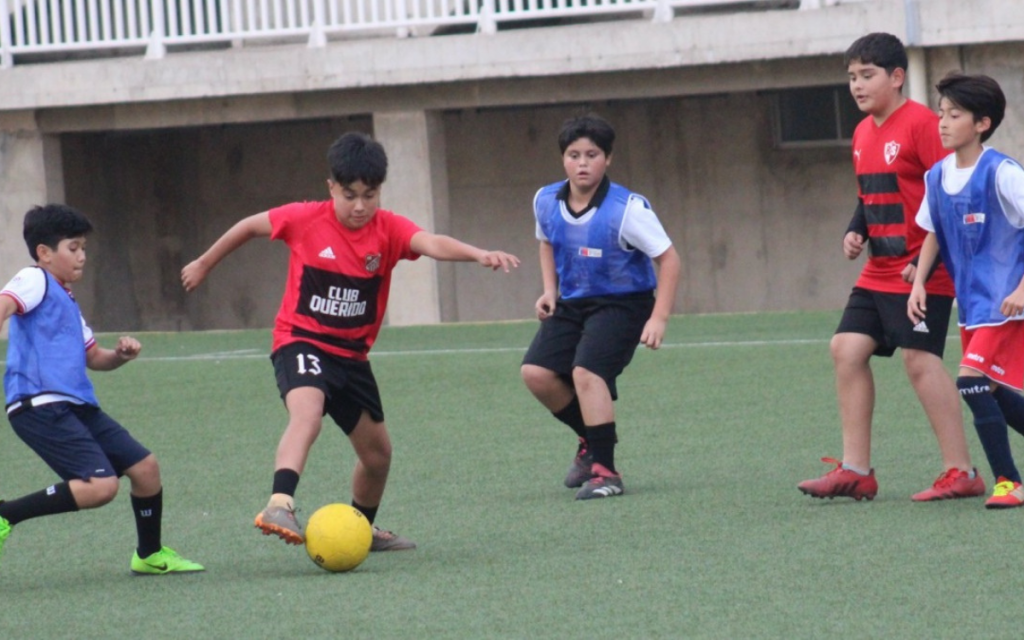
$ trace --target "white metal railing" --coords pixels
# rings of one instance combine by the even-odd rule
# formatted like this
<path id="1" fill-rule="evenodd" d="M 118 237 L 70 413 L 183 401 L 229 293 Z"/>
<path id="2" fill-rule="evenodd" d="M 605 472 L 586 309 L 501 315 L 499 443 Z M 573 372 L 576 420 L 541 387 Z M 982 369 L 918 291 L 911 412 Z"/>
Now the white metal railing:
<path id="1" fill-rule="evenodd" d="M 247 41 L 276 38 L 305 39 L 310 46 L 324 46 L 329 35 L 378 32 L 382 35 L 406 35 L 419 28 L 469 25 L 484 33 L 495 33 L 499 22 L 612 14 L 645 13 L 657 21 L 672 20 L 674 9 L 751 4 L 742 0 L 0 0 L 0 68 L 10 68 L 18 56 L 88 51 L 145 50 L 148 58 L 163 58 L 167 46 L 219 43 L 236 46 Z M 791 6 L 792 2 L 779 2 L 779 6 Z"/>

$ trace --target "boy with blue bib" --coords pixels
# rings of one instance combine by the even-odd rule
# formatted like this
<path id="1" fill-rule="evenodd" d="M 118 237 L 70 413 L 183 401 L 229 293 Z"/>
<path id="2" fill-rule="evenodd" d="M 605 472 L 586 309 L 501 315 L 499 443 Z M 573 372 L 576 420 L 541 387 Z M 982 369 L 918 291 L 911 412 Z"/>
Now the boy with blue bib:
<path id="1" fill-rule="evenodd" d="M 182 557 L 161 543 L 162 487 L 157 459 L 116 421 L 101 410 L 85 369 L 109 372 L 138 357 L 142 345 L 132 337 L 121 337 L 114 349 L 99 347 L 68 286 L 82 277 L 85 260 L 86 235 L 92 230 L 91 224 L 80 212 L 59 204 L 30 209 L 24 220 L 24 238 L 36 266 L 24 268 L 0 292 L 0 326 L 11 318 L 4 384 L 7 416 L 15 432 L 63 481 L 15 500 L 0 501 L 0 551 L 15 526 L 32 518 L 104 506 L 113 500 L 119 490 L 119 478 L 124 474 L 131 480 L 131 503 L 139 542 L 130 563 L 131 572 L 139 576 L 204 571 L 203 567 Z"/>
<path id="2" fill-rule="evenodd" d="M 536 234 L 540 247 L 543 293 L 534 306 L 541 325 L 523 360 L 521 374 L 529 390 L 560 421 L 570 427 L 578 438 L 577 452 L 563 484 L 577 489 L 576 500 L 610 497 L 623 494 L 622 478 L 613 461 L 617 432 L 613 402 L 617 397 L 615 380 L 628 364 L 639 343 L 655 350 L 661 345 L 679 281 L 680 258 L 646 198 L 610 181 L 604 173 L 611 163 L 615 132 L 603 118 L 587 114 L 564 122 L 558 140 L 567 179 L 541 188 L 534 198 Z"/>
<path id="3" fill-rule="evenodd" d="M 1017 393 L 1024 388 L 1024 288 L 1024 171 L 1020 164 L 984 144 L 998 127 L 1004 116 L 1006 100 L 997 82 L 988 76 L 951 74 L 939 82 L 939 129 L 944 147 L 955 152 L 931 168 L 926 177 L 926 196 L 917 215 L 917 223 L 928 231 L 911 295 L 908 300 L 908 316 L 915 322 L 927 312 L 925 281 L 938 255 L 954 279 L 963 353 L 956 385 L 973 415 L 976 429 L 996 480 L 994 492 L 984 505 L 989 509 L 1024 506 L 1024 489 L 1010 450 L 1007 425 L 1024 435 L 1024 398 Z"/>

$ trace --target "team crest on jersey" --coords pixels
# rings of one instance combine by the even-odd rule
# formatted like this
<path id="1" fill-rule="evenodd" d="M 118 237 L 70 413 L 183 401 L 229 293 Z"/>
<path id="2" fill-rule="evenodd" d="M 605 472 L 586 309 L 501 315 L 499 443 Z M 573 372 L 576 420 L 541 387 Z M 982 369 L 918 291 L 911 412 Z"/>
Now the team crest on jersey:
<path id="1" fill-rule="evenodd" d="M 365 257 L 364 261 L 366 270 L 370 273 L 374 273 L 380 266 L 381 258 L 381 253 L 375 254 L 370 254 Z"/>
<path id="2" fill-rule="evenodd" d="M 895 141 L 890 141 L 885 144 L 884 149 L 884 157 L 887 164 L 892 164 L 897 157 L 900 149 L 900 144 Z"/>

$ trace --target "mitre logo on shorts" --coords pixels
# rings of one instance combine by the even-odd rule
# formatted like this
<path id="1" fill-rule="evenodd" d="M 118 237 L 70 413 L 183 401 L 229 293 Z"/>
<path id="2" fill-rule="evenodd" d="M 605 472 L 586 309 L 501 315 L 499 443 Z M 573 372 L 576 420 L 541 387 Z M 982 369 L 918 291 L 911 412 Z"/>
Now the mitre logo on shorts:
<path id="1" fill-rule="evenodd" d="M 334 328 L 349 328 L 367 325 L 375 321 L 377 313 L 377 302 L 381 279 L 379 276 L 361 278 L 319 269 L 306 265 L 301 276 L 299 299 L 296 314 L 312 317 L 323 326 Z"/>
<path id="2" fill-rule="evenodd" d="M 380 266 L 381 260 L 381 256 L 380 252 L 375 254 L 370 254 L 365 256 L 364 260 L 365 268 L 368 273 L 375 273 Z"/>
<path id="3" fill-rule="evenodd" d="M 965 225 L 978 224 L 984 224 L 986 217 L 986 213 L 968 213 L 963 216 L 963 222 Z"/>
<path id="4" fill-rule="evenodd" d="M 900 144 L 895 141 L 889 141 L 884 146 L 884 158 L 887 164 L 892 164 L 897 157 L 900 149 Z"/>
<path id="5" fill-rule="evenodd" d="M 597 258 L 601 258 L 603 253 L 602 249 L 597 248 L 579 247 L 579 255 L 583 257 Z"/>

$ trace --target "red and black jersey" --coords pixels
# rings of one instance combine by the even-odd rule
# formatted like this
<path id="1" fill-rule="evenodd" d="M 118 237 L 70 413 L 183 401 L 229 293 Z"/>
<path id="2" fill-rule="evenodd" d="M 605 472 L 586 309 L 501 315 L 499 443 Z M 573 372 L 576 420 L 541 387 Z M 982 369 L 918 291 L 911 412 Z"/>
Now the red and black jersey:
<path id="1" fill-rule="evenodd" d="M 283 240 L 290 249 L 287 283 L 273 332 L 273 349 L 298 341 L 310 342 L 333 354 L 364 361 L 377 336 L 385 314 L 393 268 L 402 259 L 413 260 L 420 257 L 410 249 L 411 237 L 421 230 L 415 223 L 390 211 L 379 209 L 365 226 L 356 230 L 347 229 L 336 219 L 333 201 L 291 203 L 268 211 L 272 229 L 271 240 Z"/>
<path id="2" fill-rule="evenodd" d="M 875 291 L 894 293 L 909 293 L 911 285 L 903 281 L 901 273 L 911 259 L 917 256 L 927 232 L 916 224 L 915 218 L 924 195 L 924 173 L 949 153 L 942 145 L 938 132 L 938 118 L 931 110 L 917 102 L 908 100 L 878 126 L 870 116 L 859 124 L 853 135 L 853 163 L 858 184 L 859 204 L 867 224 L 870 255 L 855 286 Z M 929 293 L 953 296 L 954 291 L 952 282 L 944 267 L 940 265 L 928 282 L 926 288 Z"/>

